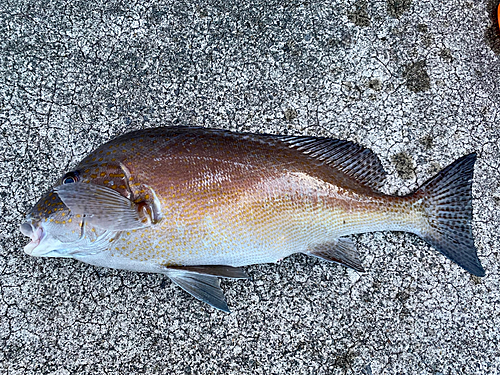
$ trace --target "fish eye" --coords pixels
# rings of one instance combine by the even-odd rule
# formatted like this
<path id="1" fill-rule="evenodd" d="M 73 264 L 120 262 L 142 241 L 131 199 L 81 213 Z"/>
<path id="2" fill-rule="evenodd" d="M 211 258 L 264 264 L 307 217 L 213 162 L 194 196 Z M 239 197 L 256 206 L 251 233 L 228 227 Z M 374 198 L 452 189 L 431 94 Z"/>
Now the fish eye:
<path id="1" fill-rule="evenodd" d="M 62 183 L 65 184 L 74 183 L 78 181 L 79 179 L 79 175 L 78 171 L 74 171 L 66 173 L 62 179 Z"/>

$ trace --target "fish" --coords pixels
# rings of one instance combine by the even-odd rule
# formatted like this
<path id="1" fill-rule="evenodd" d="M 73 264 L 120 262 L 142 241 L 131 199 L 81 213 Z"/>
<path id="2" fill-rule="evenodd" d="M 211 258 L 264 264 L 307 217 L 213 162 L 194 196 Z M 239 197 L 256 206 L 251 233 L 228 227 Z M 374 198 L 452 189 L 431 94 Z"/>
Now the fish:
<path id="1" fill-rule="evenodd" d="M 194 297 L 222 311 L 230 311 L 220 285 L 220 278 L 246 279 L 245 266 L 264 263 L 274 263 L 294 253 L 301 253 L 346 266 L 360 272 L 366 272 L 351 235 L 379 231 L 400 231 L 413 233 L 471 274 L 480 277 L 486 275 L 478 257 L 471 228 L 473 171 L 477 155 L 473 153 L 461 157 L 411 193 L 403 196 L 388 195 L 382 192 L 386 173 L 379 159 L 371 150 L 351 141 L 312 136 L 239 133 L 221 129 L 183 126 L 171 126 L 130 132 L 104 144 L 85 157 L 75 168 L 64 174 L 27 214 L 19 230 L 32 240 L 23 250 L 30 256 L 72 258 L 92 265 L 132 271 L 163 274 Z"/>

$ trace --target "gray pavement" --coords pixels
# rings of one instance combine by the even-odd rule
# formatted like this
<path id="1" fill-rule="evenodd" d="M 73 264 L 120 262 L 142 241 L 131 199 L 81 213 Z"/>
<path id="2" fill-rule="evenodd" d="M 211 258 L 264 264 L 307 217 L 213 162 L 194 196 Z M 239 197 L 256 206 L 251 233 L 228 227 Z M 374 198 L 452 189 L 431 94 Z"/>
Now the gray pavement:
<path id="1" fill-rule="evenodd" d="M 495 2 L 466 0 L 250 1 L 31 1 L 2 0 L 0 9 L 0 374 L 14 374 L 490 374 L 500 373 L 500 294 L 499 290 L 500 152 L 500 34 L 493 23 Z M 412 235 L 399 233 L 377 233 L 355 236 L 367 272 L 362 274 L 306 256 L 293 256 L 276 264 L 247 266 L 251 281 L 222 281 L 232 314 L 221 313 L 195 300 L 161 276 L 92 267 L 72 260 L 32 258 L 22 252 L 27 241 L 17 229 L 24 214 L 61 174 L 68 170 L 95 147 L 125 131 L 170 124 L 186 124 L 245 131 L 328 136 L 356 141 L 375 150 L 389 173 L 385 191 L 405 195 L 456 158 L 473 151 L 478 151 L 474 187 L 474 232 L 479 255 L 487 274 L 481 279 L 471 276 Z"/>

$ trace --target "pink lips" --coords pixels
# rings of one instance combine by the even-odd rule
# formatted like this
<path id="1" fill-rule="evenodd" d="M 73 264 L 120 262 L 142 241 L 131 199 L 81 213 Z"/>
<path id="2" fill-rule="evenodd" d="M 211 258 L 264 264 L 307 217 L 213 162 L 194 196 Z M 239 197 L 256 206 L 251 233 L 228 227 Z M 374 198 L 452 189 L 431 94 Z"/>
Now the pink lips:
<path id="1" fill-rule="evenodd" d="M 22 233 L 30 237 L 31 238 L 31 242 L 25 246 L 24 250 L 26 253 L 31 255 L 33 251 L 40 243 L 43 237 L 43 230 L 41 227 L 37 227 L 35 231 L 33 228 L 31 224 L 25 223 L 20 228 Z"/>

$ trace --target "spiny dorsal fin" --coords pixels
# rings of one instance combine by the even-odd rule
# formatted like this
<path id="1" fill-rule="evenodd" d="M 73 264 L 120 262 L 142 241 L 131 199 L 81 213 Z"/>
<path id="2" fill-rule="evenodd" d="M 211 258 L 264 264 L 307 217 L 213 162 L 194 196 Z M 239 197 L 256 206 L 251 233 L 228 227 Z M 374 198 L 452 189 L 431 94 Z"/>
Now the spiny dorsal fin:
<path id="1" fill-rule="evenodd" d="M 278 136 L 280 140 L 286 143 L 292 148 L 294 148 L 335 168 L 354 178 L 360 183 L 377 190 L 381 188 L 385 179 L 386 173 L 379 159 L 371 150 L 350 141 L 319 137 L 305 136 Z"/>

